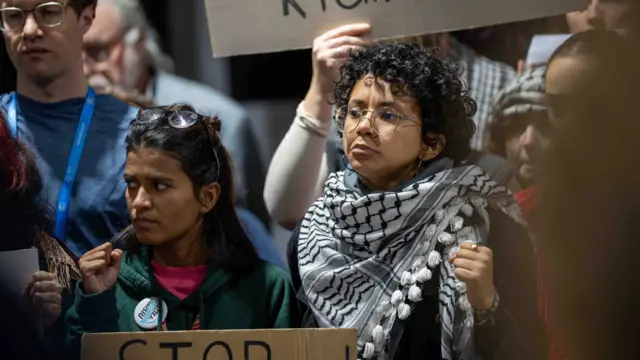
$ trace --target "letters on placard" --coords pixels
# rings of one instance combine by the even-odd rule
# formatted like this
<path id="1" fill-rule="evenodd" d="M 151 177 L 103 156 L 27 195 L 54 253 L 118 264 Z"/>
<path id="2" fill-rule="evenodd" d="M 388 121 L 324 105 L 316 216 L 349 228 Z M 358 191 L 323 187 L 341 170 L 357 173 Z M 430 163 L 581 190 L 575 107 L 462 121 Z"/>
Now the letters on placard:
<path id="1" fill-rule="evenodd" d="M 211 359 L 215 359 L 226 360 L 220 356 L 224 354 L 227 360 L 241 359 L 248 360 L 252 360 L 251 355 L 257 356 L 256 351 L 262 351 L 260 359 L 272 360 L 272 354 L 270 345 L 264 341 L 244 340 L 244 350 L 242 354 L 233 353 L 231 346 L 226 341 L 214 341 L 204 348 L 201 360 L 209 360 L 211 354 Z M 160 342 L 157 346 L 161 349 L 166 350 L 171 352 L 171 360 L 183 360 L 180 356 L 180 349 L 185 348 L 190 348 L 195 344 L 192 342 L 182 342 Z M 127 349 L 133 346 L 148 346 L 147 340 L 142 339 L 132 339 L 123 343 L 119 350 L 119 360 L 129 360 L 126 355 Z M 345 360 L 350 360 L 350 351 L 349 346 L 345 346 Z"/>
<path id="2" fill-rule="evenodd" d="M 338 7 L 345 10 L 352 10 L 358 8 L 359 6 L 378 2 L 378 0 L 317 0 L 320 2 L 318 4 L 322 12 L 326 12 L 328 7 L 334 4 Z M 304 19 L 308 18 L 307 17 L 307 13 L 299 3 L 295 0 L 283 0 L 283 16 L 290 16 L 292 9 L 300 16 Z M 392 0 L 380 0 L 380 2 L 389 2 Z"/>

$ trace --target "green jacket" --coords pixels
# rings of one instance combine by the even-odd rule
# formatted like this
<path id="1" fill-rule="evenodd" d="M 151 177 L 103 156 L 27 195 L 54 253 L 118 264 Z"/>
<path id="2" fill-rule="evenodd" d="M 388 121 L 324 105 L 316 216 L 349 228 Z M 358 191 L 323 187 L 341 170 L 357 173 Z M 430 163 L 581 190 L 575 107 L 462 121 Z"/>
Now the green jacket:
<path id="1" fill-rule="evenodd" d="M 235 274 L 210 264 L 205 278 L 200 288 L 182 301 L 158 284 L 153 273 L 148 248 L 142 247 L 139 253 L 125 252 L 117 283 L 109 290 L 99 294 L 88 295 L 84 293 L 82 283 L 78 283 L 74 303 L 67 314 L 68 333 L 66 343 L 66 359 L 79 359 L 81 338 L 84 333 L 123 332 L 147 331 L 139 327 L 134 319 L 134 311 L 140 301 L 149 297 L 158 297 L 166 303 L 168 310 L 166 324 L 168 331 L 190 330 L 196 316 L 200 313 L 200 326 L 201 330 L 292 328 L 298 327 L 300 322 L 295 292 L 288 276 L 280 269 L 264 262 L 259 262 L 256 268 L 246 274 Z"/>

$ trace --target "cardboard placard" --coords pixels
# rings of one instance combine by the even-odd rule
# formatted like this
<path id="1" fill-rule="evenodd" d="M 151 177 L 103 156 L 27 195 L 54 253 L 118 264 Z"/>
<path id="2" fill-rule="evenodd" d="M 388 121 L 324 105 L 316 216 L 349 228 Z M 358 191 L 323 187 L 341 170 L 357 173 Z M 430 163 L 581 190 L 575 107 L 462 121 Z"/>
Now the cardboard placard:
<path id="1" fill-rule="evenodd" d="M 231 360 L 235 359 L 254 360 L 357 360 L 357 329 L 284 329 L 282 330 L 237 330 L 215 331 L 147 332 L 123 333 L 87 334 L 82 337 L 82 360 Z"/>
<path id="2" fill-rule="evenodd" d="M 214 57 L 272 52 L 311 47 L 314 38 L 331 29 L 345 24 L 365 22 L 372 25 L 374 38 L 379 39 L 456 30 L 545 17 L 585 9 L 588 5 L 588 0 L 205 0 L 209 31 Z"/>

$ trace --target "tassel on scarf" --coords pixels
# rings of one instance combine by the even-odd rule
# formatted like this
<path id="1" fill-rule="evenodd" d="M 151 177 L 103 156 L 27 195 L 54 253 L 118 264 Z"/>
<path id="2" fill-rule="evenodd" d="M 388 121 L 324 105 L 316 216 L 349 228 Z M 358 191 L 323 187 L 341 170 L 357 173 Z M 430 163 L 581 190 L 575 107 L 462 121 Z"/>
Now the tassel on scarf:
<path id="1" fill-rule="evenodd" d="M 73 282 L 81 280 L 81 275 L 76 263 L 73 259 L 60 245 L 56 240 L 46 235 L 42 234 L 38 238 L 36 242 L 37 247 L 41 249 L 46 259 L 47 267 L 49 272 L 54 274 L 59 284 L 67 291 L 71 292 L 72 290 Z"/>

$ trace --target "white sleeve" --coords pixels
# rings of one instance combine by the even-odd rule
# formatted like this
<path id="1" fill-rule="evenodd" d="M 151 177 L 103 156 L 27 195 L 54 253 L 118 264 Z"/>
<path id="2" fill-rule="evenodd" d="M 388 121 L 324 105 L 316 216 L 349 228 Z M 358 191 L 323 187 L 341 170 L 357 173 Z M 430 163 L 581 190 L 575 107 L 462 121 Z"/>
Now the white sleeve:
<path id="1" fill-rule="evenodd" d="M 326 138 L 329 133 L 331 123 L 323 123 L 314 117 L 304 112 L 300 103 L 297 110 L 295 119 L 275 152 L 268 169 L 264 187 L 264 200 L 269 213 L 278 224 L 288 229 L 293 229 L 306 212 L 313 201 L 321 196 L 322 190 L 328 176 L 328 169 L 326 157 Z"/>

